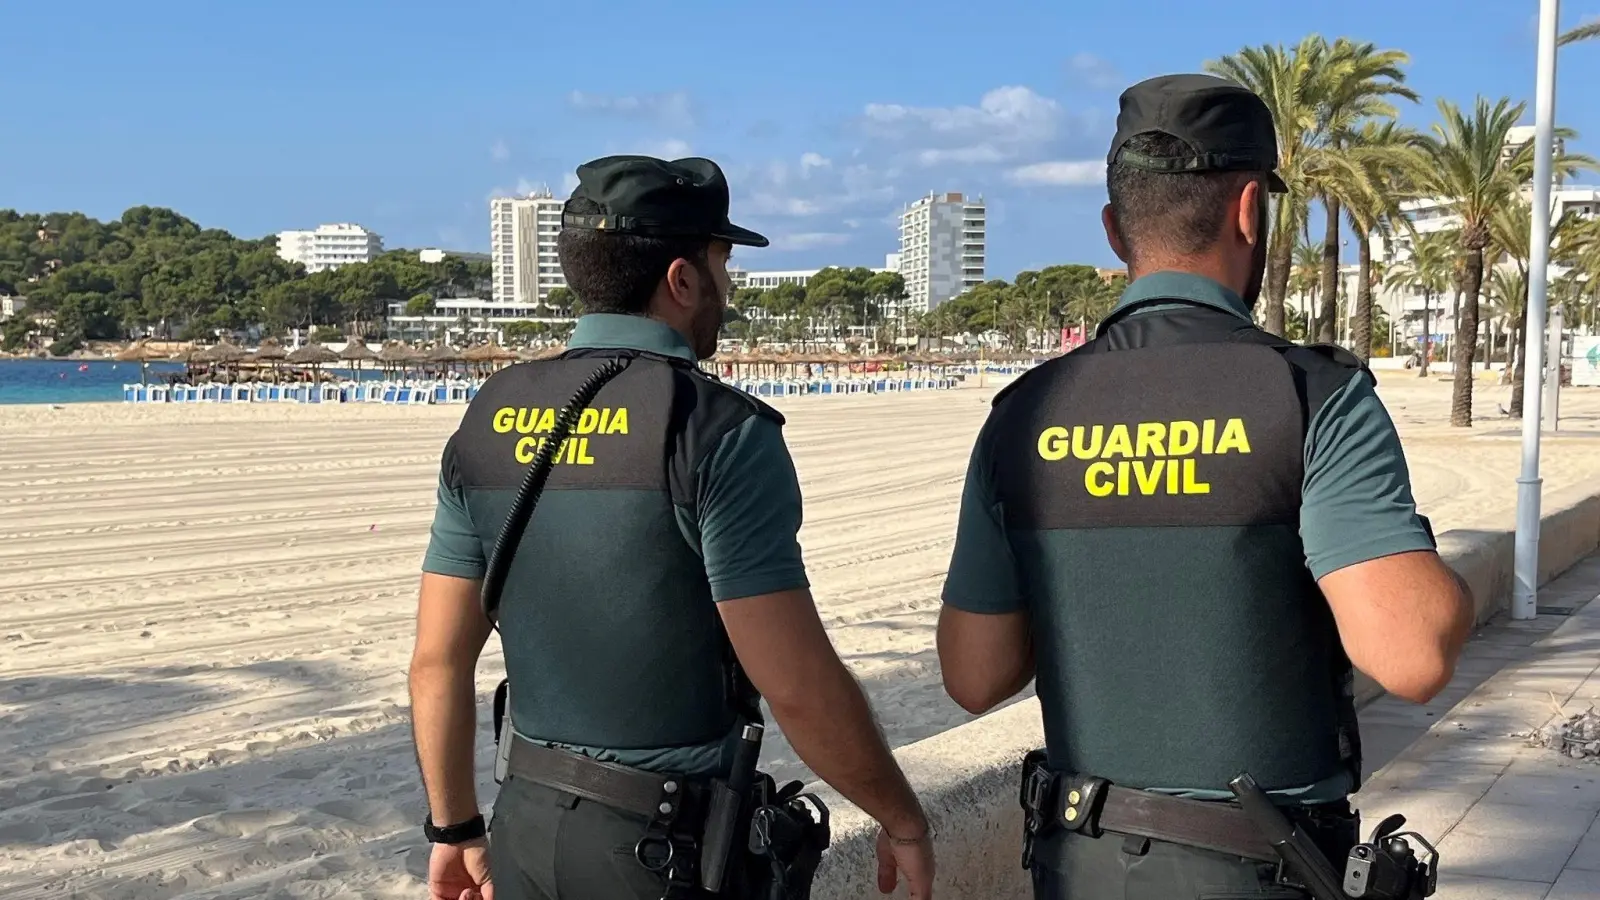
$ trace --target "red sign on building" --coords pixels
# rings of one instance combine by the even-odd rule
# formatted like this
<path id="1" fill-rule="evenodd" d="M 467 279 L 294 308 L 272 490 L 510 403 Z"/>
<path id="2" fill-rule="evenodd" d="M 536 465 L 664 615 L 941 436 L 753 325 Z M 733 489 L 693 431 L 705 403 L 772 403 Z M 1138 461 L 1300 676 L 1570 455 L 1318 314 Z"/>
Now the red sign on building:
<path id="1" fill-rule="evenodd" d="M 1083 345 L 1087 340 L 1085 327 L 1078 326 L 1061 329 L 1061 351 L 1064 353 Z"/>

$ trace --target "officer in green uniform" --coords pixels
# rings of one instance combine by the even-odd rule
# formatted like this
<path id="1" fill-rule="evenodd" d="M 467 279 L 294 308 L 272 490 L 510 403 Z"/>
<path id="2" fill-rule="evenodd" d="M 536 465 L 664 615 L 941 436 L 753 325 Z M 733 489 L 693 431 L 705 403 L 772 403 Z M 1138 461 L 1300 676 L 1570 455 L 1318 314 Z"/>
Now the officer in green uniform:
<path id="1" fill-rule="evenodd" d="M 1147 80 L 1125 91 L 1108 165 L 1107 239 L 1129 268 L 1130 285 L 1087 345 L 1028 372 L 998 394 L 971 456 L 937 636 L 946 690 L 964 708 L 980 714 L 1022 691 L 1035 676 L 1047 747 L 1025 763 L 1023 798 L 1029 824 L 1024 853 L 1039 898 L 1305 897 L 1227 790 L 1230 780 L 1246 771 L 1313 836 L 1339 872 L 1357 835 L 1347 796 L 1360 782 L 1359 740 L 1352 695 L 1352 662 L 1397 696 L 1424 703 L 1447 683 L 1473 617 L 1466 589 L 1438 557 L 1427 521 L 1416 512 L 1402 448 L 1369 374 L 1354 356 L 1338 348 L 1295 345 L 1257 329 L 1252 314 L 1266 269 L 1269 194 L 1282 192 L 1273 120 L 1260 98 L 1237 84 L 1208 76 L 1178 75 Z"/>
<path id="2" fill-rule="evenodd" d="M 728 222 L 728 182 L 712 160 L 618 156 L 580 165 L 578 186 L 565 206 L 558 248 L 564 275 L 586 308 L 560 358 L 509 367 L 485 382 L 444 451 L 432 534 L 425 560 L 411 681 L 415 735 L 428 801 L 433 899 L 592 900 L 701 897 L 717 779 L 732 780 L 765 701 L 796 752 L 812 771 L 880 822 L 880 885 L 892 889 L 899 871 L 917 898 L 930 897 L 933 865 L 926 818 L 880 734 L 863 693 L 833 650 L 815 610 L 797 540 L 802 498 L 776 410 L 700 371 L 696 362 L 713 355 L 731 287 L 727 264 L 733 245 L 766 246 L 766 238 Z M 496 769 L 505 776 L 494 809 L 491 854 L 474 790 L 474 667 L 490 630 L 478 597 L 485 578 L 503 584 L 496 613 L 510 689 Z M 527 472 L 542 450 L 554 460 L 544 487 L 500 581 L 492 561 Z M 571 423 L 566 441 L 551 437 L 575 393 L 608 378 Z M 719 896 L 740 897 L 764 870 L 748 865 L 749 879 L 728 876 Z M 813 866 L 822 846 L 796 841 L 786 852 Z M 743 848 L 749 831 L 733 834 L 731 845 Z"/>

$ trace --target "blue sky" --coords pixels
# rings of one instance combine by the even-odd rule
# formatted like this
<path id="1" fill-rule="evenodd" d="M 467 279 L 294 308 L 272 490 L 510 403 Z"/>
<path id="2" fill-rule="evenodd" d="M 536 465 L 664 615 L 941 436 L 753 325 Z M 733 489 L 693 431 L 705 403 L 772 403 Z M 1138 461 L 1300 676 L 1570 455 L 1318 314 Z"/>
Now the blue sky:
<path id="1" fill-rule="evenodd" d="M 279 0 L 272 4 L 159 0 L 80 3 L 65 14 L 53 3 L 5 3 L 7 135 L 0 143 L 0 206 L 32 211 L 81 210 L 104 219 L 138 203 L 172 207 L 202 223 L 249 237 L 331 221 L 356 221 L 384 234 L 387 246 L 487 250 L 487 198 L 545 183 L 564 195 L 578 162 L 614 152 L 710 155 L 729 171 L 736 221 L 771 235 L 774 247 L 738 254 L 746 269 L 878 264 L 897 242 L 894 218 L 902 205 L 932 190 L 981 193 L 990 205 L 990 277 L 1061 262 L 1114 264 L 1097 220 L 1105 189 L 1100 171 L 1121 88 L 1146 76 L 1188 70 L 1245 45 L 1296 41 L 1307 33 L 1350 36 L 1411 53 L 1410 83 L 1426 98 L 1402 117 L 1425 127 L 1440 95 L 1468 104 L 1477 93 L 1529 101 L 1534 89 L 1536 0 L 1389 0 L 1096 3 L 929 0 L 809 0 L 805 3 L 610 0 L 604 3 Z M 1572 149 L 1600 155 L 1600 106 L 1583 86 L 1600 84 L 1600 41 L 1562 50 L 1560 120 L 1582 135 Z M 1600 15 L 1600 0 L 1567 0 L 1563 28 Z"/>

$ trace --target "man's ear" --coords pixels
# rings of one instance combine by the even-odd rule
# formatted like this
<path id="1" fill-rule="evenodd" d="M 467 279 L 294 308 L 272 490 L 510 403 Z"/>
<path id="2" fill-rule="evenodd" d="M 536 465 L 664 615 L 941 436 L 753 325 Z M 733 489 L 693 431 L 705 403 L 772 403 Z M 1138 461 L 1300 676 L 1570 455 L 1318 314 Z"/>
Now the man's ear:
<path id="1" fill-rule="evenodd" d="M 1262 214 L 1265 207 L 1261 202 L 1263 182 L 1259 179 L 1252 179 L 1246 182 L 1239 196 L 1239 203 L 1237 227 L 1241 236 L 1247 244 L 1254 246 L 1258 241 L 1267 240 L 1267 223 Z"/>
<path id="2" fill-rule="evenodd" d="M 665 279 L 668 295 L 674 304 L 683 308 L 692 308 L 698 303 L 700 273 L 688 259 L 678 258 L 670 264 Z"/>
<path id="3" fill-rule="evenodd" d="M 1108 203 L 1102 209 L 1102 221 L 1108 243 L 1116 256 L 1125 264 L 1130 263 L 1130 255 L 1121 237 L 1112 206 Z"/>

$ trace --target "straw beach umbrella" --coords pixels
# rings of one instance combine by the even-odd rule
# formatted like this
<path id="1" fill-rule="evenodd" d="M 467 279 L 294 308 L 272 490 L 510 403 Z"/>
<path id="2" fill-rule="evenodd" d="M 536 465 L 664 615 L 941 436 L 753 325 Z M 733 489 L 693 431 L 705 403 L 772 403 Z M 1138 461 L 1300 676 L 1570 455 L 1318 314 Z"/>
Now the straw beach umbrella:
<path id="1" fill-rule="evenodd" d="M 237 368 L 237 364 L 247 356 L 246 351 L 225 339 L 220 342 L 204 349 L 195 354 L 190 358 L 192 363 L 210 366 L 214 365 L 226 368 Z"/>
<path id="2" fill-rule="evenodd" d="M 440 365 L 445 372 L 452 370 L 454 364 L 463 361 L 463 356 L 459 350 L 447 343 L 440 343 L 425 353 L 424 359 L 428 362 Z"/>
<path id="3" fill-rule="evenodd" d="M 379 359 L 379 355 L 370 350 L 363 338 L 353 335 L 348 338 L 346 345 L 337 355 L 340 360 L 354 363 L 355 381 L 360 382 L 361 363 L 367 361 L 374 361 Z"/>
<path id="4" fill-rule="evenodd" d="M 248 356 L 248 360 L 257 363 L 269 363 L 275 379 L 277 374 L 278 364 L 286 359 L 288 352 L 275 338 L 269 336 L 262 340 L 257 350 Z"/>
<path id="5" fill-rule="evenodd" d="M 402 370 L 415 363 L 419 360 L 419 353 L 404 342 L 392 341 L 381 348 L 377 355 L 377 359 L 382 363 L 385 369 Z"/>
<path id="6" fill-rule="evenodd" d="M 246 357 L 246 351 L 225 339 L 199 352 L 194 358 L 195 362 L 225 364 L 236 364 Z"/>
<path id="7" fill-rule="evenodd" d="M 475 346 L 467 350 L 462 356 L 465 361 L 481 365 L 486 368 L 493 368 L 495 363 L 515 361 L 519 358 L 516 352 L 502 347 L 492 339 L 486 343 Z"/>
<path id="8" fill-rule="evenodd" d="M 321 365 L 337 361 L 339 356 L 321 343 L 310 343 L 289 353 L 287 357 L 288 362 L 297 365 L 308 365 L 312 367 L 314 380 L 320 380 L 319 375 Z"/>
<path id="9" fill-rule="evenodd" d="M 114 359 L 120 362 L 140 362 L 141 384 L 148 384 L 147 377 L 147 367 L 150 360 L 164 358 L 164 354 L 150 347 L 146 337 L 137 341 L 117 354 Z"/>

